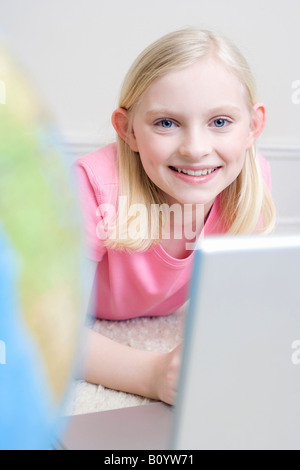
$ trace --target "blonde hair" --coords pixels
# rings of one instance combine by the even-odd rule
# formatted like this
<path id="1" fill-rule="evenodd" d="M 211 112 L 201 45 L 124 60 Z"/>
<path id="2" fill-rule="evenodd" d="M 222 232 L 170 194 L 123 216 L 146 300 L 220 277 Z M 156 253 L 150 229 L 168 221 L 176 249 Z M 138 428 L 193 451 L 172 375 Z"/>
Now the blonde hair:
<path id="1" fill-rule="evenodd" d="M 185 29 L 168 34 L 151 45 L 136 59 L 124 80 L 119 101 L 119 107 L 127 110 L 131 118 L 144 93 L 154 81 L 170 72 L 188 67 L 196 62 L 201 58 L 209 54 L 220 60 L 225 67 L 236 75 L 244 87 L 247 104 L 249 111 L 256 102 L 256 88 L 254 78 L 246 61 L 237 48 L 226 39 L 211 31 L 203 30 Z M 243 234 L 256 232 L 263 233 L 269 233 L 275 225 L 275 210 L 270 193 L 261 175 L 255 145 L 247 153 L 242 171 L 234 182 L 223 191 L 220 196 L 221 211 L 222 215 L 221 222 L 226 228 L 228 234 Z M 107 245 L 116 248 L 129 248 L 137 250 L 144 250 L 150 247 L 155 241 L 159 241 L 157 234 L 161 234 L 161 217 L 154 217 L 153 208 L 161 206 L 165 202 L 162 192 L 149 178 L 144 170 L 138 153 L 131 150 L 128 144 L 117 135 L 117 145 L 118 163 L 120 178 L 120 194 L 127 197 L 127 208 L 137 203 L 146 207 L 147 219 L 143 220 L 145 228 L 151 226 L 151 232 L 154 237 L 141 236 L 134 238 L 121 235 L 128 232 L 128 227 L 134 218 L 129 216 L 126 208 L 119 206 L 117 223 L 118 227 L 118 237 L 112 237 L 106 241 Z"/>

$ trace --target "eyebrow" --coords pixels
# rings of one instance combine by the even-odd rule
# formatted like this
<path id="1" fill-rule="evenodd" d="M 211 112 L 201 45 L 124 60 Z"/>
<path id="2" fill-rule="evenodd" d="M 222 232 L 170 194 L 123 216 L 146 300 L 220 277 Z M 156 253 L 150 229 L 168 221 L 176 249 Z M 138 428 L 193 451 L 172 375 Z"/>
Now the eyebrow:
<path id="1" fill-rule="evenodd" d="M 156 108 L 154 108 L 146 112 L 146 116 L 159 115 L 163 115 L 178 114 L 177 112 L 173 111 L 170 109 Z"/>
<path id="2" fill-rule="evenodd" d="M 218 114 L 231 113 L 238 114 L 242 111 L 241 110 L 240 108 L 234 105 L 228 103 L 224 103 L 214 108 L 209 109 L 206 113 L 210 115 L 213 114 Z M 181 113 L 174 110 L 165 108 L 153 108 L 146 113 L 146 116 L 160 115 L 164 116 L 175 115 L 177 115 Z"/>
<path id="3" fill-rule="evenodd" d="M 209 112 L 211 114 L 222 114 L 222 112 L 227 111 L 225 112 L 240 113 L 241 111 L 242 110 L 238 107 L 234 105 L 225 103 L 217 107 L 209 109 L 208 113 Z"/>

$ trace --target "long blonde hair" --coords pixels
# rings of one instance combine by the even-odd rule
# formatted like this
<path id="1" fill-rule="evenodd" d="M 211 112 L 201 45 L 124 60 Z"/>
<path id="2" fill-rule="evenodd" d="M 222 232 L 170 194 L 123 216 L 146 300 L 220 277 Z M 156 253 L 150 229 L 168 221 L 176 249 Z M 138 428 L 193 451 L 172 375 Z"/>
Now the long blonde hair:
<path id="1" fill-rule="evenodd" d="M 236 75 L 244 87 L 249 113 L 256 100 L 256 88 L 254 78 L 246 61 L 237 48 L 226 39 L 208 30 L 185 29 L 168 34 L 151 45 L 136 59 L 124 80 L 119 99 L 119 107 L 127 111 L 132 118 L 135 109 L 147 89 L 154 81 L 170 72 L 190 66 L 206 55 L 210 54 L 220 60 L 225 67 Z M 129 146 L 121 137 L 117 136 L 117 149 L 120 180 L 120 195 L 126 196 L 126 208 L 119 204 L 117 221 L 118 229 L 118 237 L 114 236 L 106 241 L 106 245 L 115 248 L 129 248 L 137 250 L 144 250 L 150 247 L 155 241 L 159 241 L 161 230 L 161 217 L 154 217 L 153 207 L 158 209 L 165 202 L 161 190 L 149 179 L 142 165 L 139 153 L 132 151 Z M 270 193 L 261 175 L 255 145 L 247 151 L 243 168 L 237 179 L 220 194 L 221 220 L 228 233 L 235 234 L 244 234 L 256 232 L 263 233 L 269 233 L 275 225 L 275 210 Z M 144 220 L 140 223 L 145 227 L 151 226 L 152 237 L 146 236 L 149 231 L 145 230 L 145 235 L 136 238 L 128 237 L 128 227 L 133 220 L 135 216 L 128 216 L 128 207 L 135 204 L 143 205 L 147 208 Z"/>

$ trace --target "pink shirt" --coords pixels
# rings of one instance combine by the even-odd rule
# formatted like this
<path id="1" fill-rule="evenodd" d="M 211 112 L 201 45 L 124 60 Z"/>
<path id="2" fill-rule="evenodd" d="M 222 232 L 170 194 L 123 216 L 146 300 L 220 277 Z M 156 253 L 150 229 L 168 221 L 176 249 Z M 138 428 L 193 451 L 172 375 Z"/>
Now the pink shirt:
<path id="1" fill-rule="evenodd" d="M 116 164 L 116 145 L 112 144 L 78 159 L 75 166 L 78 178 L 80 198 L 82 206 L 87 245 L 90 258 L 98 263 L 95 285 L 95 294 L 96 298 L 95 315 L 99 318 L 113 320 L 121 320 L 144 316 L 159 316 L 171 314 L 175 311 L 188 299 L 189 287 L 193 264 L 193 253 L 185 259 L 176 259 L 171 256 L 159 245 L 145 252 L 130 252 L 107 249 L 97 234 L 97 228 L 101 218 L 97 207 L 103 204 L 116 204 L 118 196 L 118 176 Z M 217 228 L 220 217 L 219 199 L 217 196 L 203 229 L 205 236 L 222 232 L 221 227 Z M 259 157 L 263 176 L 270 187 L 270 171 L 269 164 L 263 157 Z"/>

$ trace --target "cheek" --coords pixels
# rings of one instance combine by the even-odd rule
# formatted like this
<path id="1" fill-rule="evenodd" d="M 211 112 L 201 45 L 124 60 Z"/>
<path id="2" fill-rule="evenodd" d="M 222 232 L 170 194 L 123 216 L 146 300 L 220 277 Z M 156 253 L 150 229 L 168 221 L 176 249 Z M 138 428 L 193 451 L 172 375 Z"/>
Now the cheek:
<path id="1" fill-rule="evenodd" d="M 162 163 L 161 155 L 162 153 L 159 148 L 152 139 L 146 138 L 141 138 L 137 140 L 141 162 L 144 169 L 148 176 L 152 179 L 153 175 L 157 173 L 159 165 Z"/>
<path id="2" fill-rule="evenodd" d="M 163 164 L 167 161 L 170 154 L 170 144 L 168 143 L 168 139 L 164 139 L 158 138 L 154 135 L 146 135 L 137 137 L 137 142 L 139 150 L 141 160 L 146 164 L 154 165 Z"/>
<path id="3" fill-rule="evenodd" d="M 231 139 L 231 144 L 227 148 L 226 152 L 222 154 L 222 158 L 225 164 L 225 171 L 227 176 L 231 182 L 236 178 L 241 171 L 243 167 L 246 156 L 245 144 L 242 145 L 242 142 L 235 139 Z"/>
<path id="4" fill-rule="evenodd" d="M 245 149 L 248 150 L 251 148 L 254 143 L 253 132 L 252 133 L 250 122 L 248 122 L 244 129 L 240 133 L 240 139 L 241 145 L 244 145 Z"/>
<path id="5" fill-rule="evenodd" d="M 248 149 L 249 139 L 249 133 L 244 129 L 239 130 L 239 131 L 228 137 L 226 144 L 224 141 L 224 150 L 226 147 L 226 155 L 229 161 L 236 162 L 243 160 Z"/>

